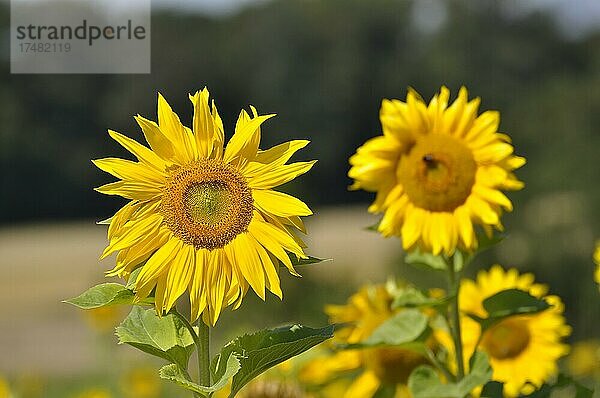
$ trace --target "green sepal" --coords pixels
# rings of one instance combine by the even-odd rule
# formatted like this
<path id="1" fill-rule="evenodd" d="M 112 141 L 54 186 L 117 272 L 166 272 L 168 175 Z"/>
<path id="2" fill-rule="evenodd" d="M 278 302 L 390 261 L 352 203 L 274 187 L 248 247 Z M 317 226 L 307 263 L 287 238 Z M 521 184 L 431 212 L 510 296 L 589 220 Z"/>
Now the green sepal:
<path id="1" fill-rule="evenodd" d="M 379 227 L 381 223 L 381 221 L 378 221 L 378 222 L 374 224 L 364 228 L 364 230 L 375 232 L 379 232 Z"/>
<path id="2" fill-rule="evenodd" d="M 413 398 L 463 398 L 475 388 L 485 384 L 492 378 L 492 370 L 487 355 L 482 352 L 477 352 L 473 357 L 471 364 L 471 372 L 458 382 L 445 384 L 440 380 L 438 372 L 432 367 L 427 365 L 422 365 L 416 368 L 411 374 L 408 381 L 408 386 L 412 394 Z"/>
<path id="3" fill-rule="evenodd" d="M 255 377 L 272 367 L 306 351 L 332 337 L 334 328 L 330 325 L 323 328 L 316 329 L 300 325 L 293 325 L 272 329 L 268 329 L 241 336 L 226 345 L 219 355 L 224 358 L 232 354 L 238 358 L 241 368 L 233 378 L 230 397 L 234 396 L 240 389 Z"/>
<path id="4" fill-rule="evenodd" d="M 128 278 L 127 280 L 126 287 L 129 289 L 134 290 L 137 279 L 141 271 L 142 271 L 143 265 L 141 265 L 130 273 Z"/>
<path id="5" fill-rule="evenodd" d="M 447 266 L 446 262 L 443 257 L 426 252 L 422 251 L 418 248 L 417 248 L 405 255 L 405 263 L 406 263 L 417 268 L 432 269 L 438 271 L 447 271 Z"/>
<path id="6" fill-rule="evenodd" d="M 188 360 L 194 348 L 194 341 L 189 331 L 180 319 L 173 314 L 169 314 L 159 317 L 153 308 L 146 310 L 138 306 L 134 306 L 132 310 L 125 320 L 116 328 L 116 334 L 119 340 L 119 344 L 126 343 L 140 350 L 155 356 L 165 359 L 170 362 L 176 364 L 183 369 L 187 369 Z"/>
<path id="7" fill-rule="evenodd" d="M 236 356 L 230 354 L 222 366 L 223 369 L 218 371 L 220 375 L 213 383 L 211 386 L 203 386 L 191 381 L 187 374 L 180 367 L 175 364 L 170 364 L 163 367 L 158 371 L 161 378 L 171 381 L 186 389 L 203 395 L 207 395 L 222 389 L 227 386 L 229 381 L 240 369 L 240 362 Z"/>
<path id="8" fill-rule="evenodd" d="M 534 297 L 529 293 L 519 289 L 513 288 L 501 291 L 485 299 L 482 304 L 488 314 L 487 318 L 482 318 L 476 315 L 467 313 L 467 315 L 479 323 L 482 328 L 482 333 L 497 323 L 510 316 L 532 314 L 539 313 L 551 307 L 545 300 Z"/>
<path id="9" fill-rule="evenodd" d="M 291 263 L 293 267 L 299 267 L 303 266 L 316 264 L 324 262 L 331 261 L 331 259 L 323 259 L 312 256 L 308 256 L 307 258 L 303 259 L 299 259 L 296 255 L 289 253 L 288 253 Z M 281 267 L 285 267 L 285 265 L 284 264 L 280 262 Z"/>

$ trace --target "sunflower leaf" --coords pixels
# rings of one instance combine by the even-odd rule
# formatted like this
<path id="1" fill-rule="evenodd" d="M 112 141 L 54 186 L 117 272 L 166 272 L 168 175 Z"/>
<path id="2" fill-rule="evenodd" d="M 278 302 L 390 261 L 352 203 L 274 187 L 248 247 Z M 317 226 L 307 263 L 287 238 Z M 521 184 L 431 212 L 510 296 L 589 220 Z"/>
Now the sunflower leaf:
<path id="1" fill-rule="evenodd" d="M 552 393 L 556 390 L 560 390 L 569 387 L 573 387 L 575 391 L 574 398 L 592 398 L 594 394 L 594 390 L 588 388 L 579 383 L 569 376 L 563 374 L 559 374 L 556 380 L 553 384 L 544 384 L 537 390 L 530 394 L 520 396 L 523 398 L 548 398 L 555 395 Z"/>
<path id="2" fill-rule="evenodd" d="M 492 369 L 489 364 L 488 358 L 486 354 L 482 352 L 477 352 L 473 357 L 471 364 L 471 372 L 458 382 L 445 384 L 440 380 L 439 375 L 433 367 L 426 365 L 422 365 L 415 369 L 411 374 L 408 381 L 408 386 L 412 394 L 413 398 L 463 398 L 475 388 L 485 384 L 492 378 Z"/>
<path id="3" fill-rule="evenodd" d="M 496 381 L 489 381 L 484 385 L 480 394 L 480 398 L 504 398 L 504 393 L 503 391 L 504 387 L 504 383 Z"/>
<path id="4" fill-rule="evenodd" d="M 161 317 L 157 316 L 154 309 L 145 310 L 138 306 L 134 306 L 132 310 L 125 320 L 116 329 L 116 334 L 119 340 L 119 344 L 126 343 L 140 350 L 155 356 L 165 359 L 170 362 L 176 364 L 183 369 L 187 369 L 188 361 L 194 347 L 194 342 L 190 333 L 183 323 L 174 314 L 168 314 Z"/>
<path id="5" fill-rule="evenodd" d="M 422 312 L 416 309 L 406 309 L 399 312 L 384 322 L 372 332 L 370 336 L 363 343 L 368 346 L 379 345 L 391 345 L 396 346 L 416 341 L 426 331 L 428 324 L 428 319 Z"/>
<path id="6" fill-rule="evenodd" d="M 238 337 L 224 347 L 219 355 L 223 357 L 233 354 L 239 359 L 241 368 L 233 378 L 230 397 L 234 396 L 239 390 L 251 380 L 268 369 L 308 350 L 333 336 L 333 326 L 315 329 L 300 325 L 293 325 L 272 329 L 268 329 Z"/>
<path id="7" fill-rule="evenodd" d="M 97 285 L 89 289 L 77 297 L 62 301 L 82 309 L 93 309 L 107 306 L 133 304 L 135 295 L 132 291 L 125 286 L 117 283 L 102 283 L 104 284 Z"/>
<path id="8" fill-rule="evenodd" d="M 516 288 L 512 288 L 501 291 L 485 299 L 482 304 L 488 314 L 487 318 L 482 318 L 473 314 L 466 314 L 481 324 L 482 330 L 486 330 L 508 317 L 516 315 L 535 314 L 550 308 L 550 304 L 544 300 L 533 296 L 527 292 Z"/>
<path id="9" fill-rule="evenodd" d="M 158 371 L 161 378 L 171 381 L 186 389 L 203 395 L 212 393 L 220 390 L 227 386 L 229 381 L 240 369 L 240 362 L 236 356 L 230 354 L 224 364 L 220 377 L 210 386 L 203 386 L 191 381 L 186 373 L 180 367 L 175 364 L 170 364 L 163 367 Z"/>
<path id="10" fill-rule="evenodd" d="M 447 296 L 439 298 L 430 297 L 424 292 L 413 287 L 408 287 L 403 289 L 395 295 L 392 305 L 393 309 L 401 308 L 420 307 L 432 307 L 447 306 L 448 301 L 452 299 L 452 296 Z"/>

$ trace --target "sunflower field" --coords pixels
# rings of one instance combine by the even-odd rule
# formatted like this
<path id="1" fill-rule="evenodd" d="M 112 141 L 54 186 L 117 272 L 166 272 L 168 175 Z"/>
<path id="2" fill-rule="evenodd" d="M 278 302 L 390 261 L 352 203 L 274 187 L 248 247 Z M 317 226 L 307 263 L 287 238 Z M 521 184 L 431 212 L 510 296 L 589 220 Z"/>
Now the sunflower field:
<path id="1" fill-rule="evenodd" d="M 155 1 L 137 0 L 102 16 L 107 22 L 147 4 L 151 25 L 97 28 L 87 19 L 69 43 L 15 47 L 18 38 L 51 39 L 52 27 L 15 26 L 22 3 L 0 4 L 0 19 L 11 41 L 2 68 L 1 108 L 0 288 L 4 312 L 0 325 L 0 398 L 600 398 L 600 260 L 599 159 L 600 9 L 594 1 L 555 2 L 478 0 L 339 0 Z M 87 52 L 96 51 L 96 67 L 111 64 L 115 72 L 100 72 L 88 63 L 80 70 L 33 71 L 37 67 L 55 68 L 61 54 L 81 61 L 77 39 L 87 40 Z M 148 68 L 125 73 L 120 68 L 144 57 L 111 55 L 108 48 L 134 43 L 138 36 L 148 44 Z M 32 7 L 55 7 L 59 15 L 78 15 L 83 3 L 46 0 Z M 29 70 L 19 70 L 14 49 L 35 54 Z"/>

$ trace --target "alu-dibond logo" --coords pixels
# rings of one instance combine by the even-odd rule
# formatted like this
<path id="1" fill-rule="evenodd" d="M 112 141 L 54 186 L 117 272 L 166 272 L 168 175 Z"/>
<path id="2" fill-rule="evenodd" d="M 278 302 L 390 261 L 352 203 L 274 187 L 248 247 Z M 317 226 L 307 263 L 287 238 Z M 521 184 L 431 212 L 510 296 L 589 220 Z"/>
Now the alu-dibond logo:
<path id="1" fill-rule="evenodd" d="M 11 0 L 11 73 L 150 73 L 150 0 L 78 0 L 74 1 L 52 0 Z"/>

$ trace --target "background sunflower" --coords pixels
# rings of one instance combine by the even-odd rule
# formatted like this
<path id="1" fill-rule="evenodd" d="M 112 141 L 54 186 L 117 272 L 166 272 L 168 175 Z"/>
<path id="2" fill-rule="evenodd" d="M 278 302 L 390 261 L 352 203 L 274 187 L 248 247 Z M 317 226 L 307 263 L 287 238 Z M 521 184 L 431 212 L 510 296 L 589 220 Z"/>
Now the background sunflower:
<path id="1" fill-rule="evenodd" d="M 355 180 L 351 188 L 377 192 L 376 199 L 369 208 L 370 212 L 384 214 L 377 228 L 384 236 L 401 235 L 404 249 L 409 250 L 419 247 L 436 255 L 441 252 L 450 255 L 458 248 L 472 252 L 478 245 L 474 225 L 481 225 L 489 236 L 493 227 L 502 230 L 500 219 L 503 210 L 512 211 L 512 203 L 501 191 L 521 189 L 523 185 L 512 173 L 526 162 L 523 157 L 514 156 L 510 138 L 498 131 L 500 119 L 498 111 L 487 111 L 478 116 L 479 98 L 468 101 L 466 88 L 462 87 L 454 103 L 448 104 L 450 92 L 445 86 L 427 105 L 415 90 L 409 89 L 405 103 L 398 100 L 383 100 L 380 113 L 383 135 L 368 140 L 350 159 L 351 168 L 347 175 Z"/>
<path id="2" fill-rule="evenodd" d="M 569 346 L 564 343 L 564 339 L 570 335 L 572 329 L 567 325 L 563 315 L 564 305 L 558 296 L 547 295 L 548 287 L 534 282 L 534 275 L 527 273 L 521 274 L 515 269 L 504 270 L 501 266 L 495 265 L 488 271 L 480 271 L 475 281 L 467 279 L 462 282 L 459 297 L 459 306 L 463 315 L 461 320 L 464 348 L 463 355 L 467 364 L 477 343 L 488 354 L 493 371 L 493 379 L 504 383 L 504 394 L 510 397 L 516 397 L 520 393 L 531 393 L 535 386 L 540 387 L 543 383 L 552 379 L 558 373 L 558 360 L 569 352 Z M 480 325 L 465 314 L 469 313 L 485 318 L 487 314 L 482 305 L 483 300 L 500 291 L 512 288 L 523 290 L 538 298 L 542 298 L 551 304 L 551 308 L 539 313 L 531 315 L 509 317 L 489 329 L 481 336 Z M 451 345 L 447 347 L 452 351 Z"/>
<path id="3" fill-rule="evenodd" d="M 384 392 L 398 398 L 407 398 L 411 396 L 407 386 L 408 377 L 415 368 L 429 362 L 424 355 L 405 348 L 380 347 L 376 348 L 352 349 L 328 352 L 325 348 L 322 353 L 302 368 L 298 376 L 302 382 L 314 386 L 317 391 L 341 380 L 348 380 L 343 395 L 330 395 L 348 398 L 365 398 L 374 397 Z M 330 318 L 330 322 L 342 325 L 335 331 L 333 344 L 348 344 L 364 342 L 376 328 L 403 308 L 392 309 L 393 294 L 401 289 L 391 281 L 385 284 L 363 286 L 357 293 L 352 295 L 344 305 L 328 305 L 325 310 Z"/>

